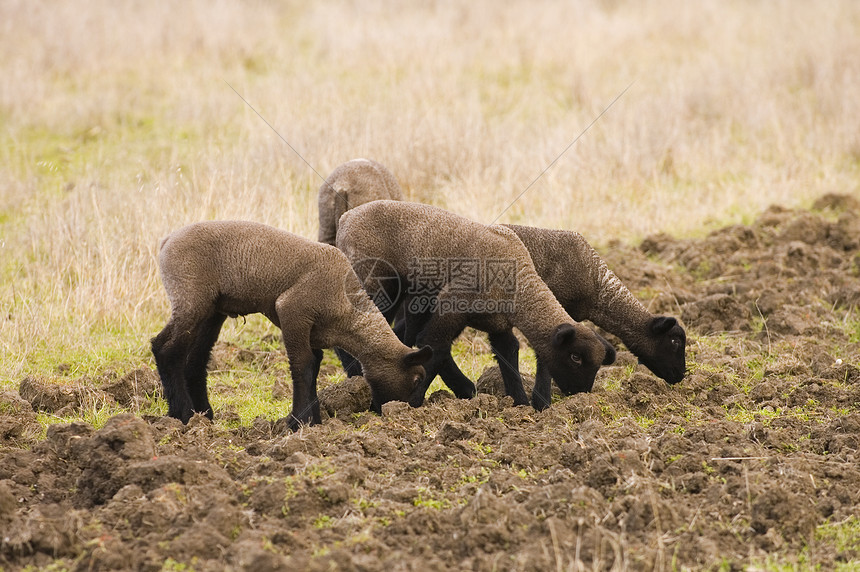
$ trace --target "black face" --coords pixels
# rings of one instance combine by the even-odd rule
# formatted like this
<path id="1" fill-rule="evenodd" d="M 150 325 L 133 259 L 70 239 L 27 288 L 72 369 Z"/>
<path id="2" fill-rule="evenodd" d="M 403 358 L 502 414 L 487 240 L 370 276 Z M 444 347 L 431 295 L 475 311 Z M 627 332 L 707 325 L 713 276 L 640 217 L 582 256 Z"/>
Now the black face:
<path id="1" fill-rule="evenodd" d="M 583 328 L 575 329 L 573 325 L 563 324 L 557 327 L 552 339 L 552 357 L 548 364 L 549 371 L 558 386 L 565 395 L 591 391 L 593 386 L 596 374 L 601 365 L 608 365 L 614 362 L 615 356 L 615 349 L 600 336 Z"/>
<path id="2" fill-rule="evenodd" d="M 650 343 L 652 350 L 646 354 L 639 356 L 640 362 L 647 367 L 655 374 L 671 384 L 675 384 L 681 381 L 686 373 L 685 351 L 686 339 L 685 331 L 674 318 L 661 316 L 653 319 L 649 325 Z"/>

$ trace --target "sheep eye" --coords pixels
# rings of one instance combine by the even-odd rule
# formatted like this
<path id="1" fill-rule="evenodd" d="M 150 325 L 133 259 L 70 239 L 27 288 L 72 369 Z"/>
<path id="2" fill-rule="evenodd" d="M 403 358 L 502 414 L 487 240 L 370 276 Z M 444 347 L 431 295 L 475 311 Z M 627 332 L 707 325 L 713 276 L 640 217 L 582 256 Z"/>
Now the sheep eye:
<path id="1" fill-rule="evenodd" d="M 577 366 L 581 366 L 582 364 L 582 357 L 578 354 L 571 354 L 570 356 L 570 360 Z"/>
<path id="2" fill-rule="evenodd" d="M 672 337 L 670 342 L 673 350 L 678 350 L 681 346 L 681 342 L 679 338 L 675 337 Z"/>

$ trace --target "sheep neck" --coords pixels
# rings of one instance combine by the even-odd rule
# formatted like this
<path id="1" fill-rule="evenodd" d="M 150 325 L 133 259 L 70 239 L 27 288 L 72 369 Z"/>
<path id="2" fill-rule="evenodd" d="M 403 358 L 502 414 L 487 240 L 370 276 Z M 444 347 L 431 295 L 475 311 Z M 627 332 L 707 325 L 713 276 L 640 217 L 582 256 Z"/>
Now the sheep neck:
<path id="1" fill-rule="evenodd" d="M 345 323 L 345 327 L 336 333 L 336 345 L 344 349 L 356 358 L 363 366 L 367 363 L 373 363 L 400 354 L 400 344 L 387 321 L 368 298 L 368 305 L 358 304 L 359 308 L 354 305 Z"/>
<path id="2" fill-rule="evenodd" d="M 618 336 L 629 349 L 635 352 L 642 347 L 647 326 L 653 316 L 633 295 L 598 255 L 594 251 L 593 258 L 591 283 L 593 293 L 586 317 L 596 325 Z"/>

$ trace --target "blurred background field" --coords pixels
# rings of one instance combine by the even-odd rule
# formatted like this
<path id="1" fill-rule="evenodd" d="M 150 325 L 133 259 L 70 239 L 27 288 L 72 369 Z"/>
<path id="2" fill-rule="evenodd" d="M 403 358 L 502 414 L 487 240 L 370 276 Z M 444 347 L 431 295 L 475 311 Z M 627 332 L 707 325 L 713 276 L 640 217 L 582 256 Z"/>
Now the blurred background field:
<path id="1" fill-rule="evenodd" d="M 204 219 L 259 220 L 315 239 L 317 187 L 334 166 L 356 157 L 374 158 L 392 169 L 410 199 L 438 205 L 483 222 L 512 222 L 577 230 L 602 249 L 614 239 L 632 243 L 660 230 L 678 236 L 700 236 L 727 223 L 746 222 L 768 205 L 806 206 L 826 191 L 860 195 L 860 6 L 851 0 L 815 2 L 552 1 L 392 2 L 124 2 L 54 3 L 11 0 L 0 7 L 0 386 L 15 386 L 25 374 L 49 373 L 78 376 L 151 363 L 148 341 L 167 321 L 168 305 L 158 279 L 155 255 L 159 239 L 182 225 Z M 630 89 L 508 210 L 511 204 L 628 85 Z M 223 337 L 267 332 L 265 324 L 230 321 Z"/>

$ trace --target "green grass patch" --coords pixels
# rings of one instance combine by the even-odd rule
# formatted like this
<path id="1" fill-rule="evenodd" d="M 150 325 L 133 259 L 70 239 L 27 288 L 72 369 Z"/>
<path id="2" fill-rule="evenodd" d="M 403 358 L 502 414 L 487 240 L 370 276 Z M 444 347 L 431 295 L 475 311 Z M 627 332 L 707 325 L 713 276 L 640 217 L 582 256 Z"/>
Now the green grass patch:
<path id="1" fill-rule="evenodd" d="M 69 380 L 84 377 L 98 377 L 109 372 L 124 373 L 142 365 L 154 365 L 148 340 L 138 332 L 127 331 L 120 333 L 93 332 L 86 340 L 52 340 L 39 340 L 33 348 L 24 356 L 19 368 L 11 368 L 0 372 L 0 387 L 17 385 L 26 375 L 36 375 L 56 377 Z"/>
<path id="2" fill-rule="evenodd" d="M 606 391 L 616 391 L 620 389 L 624 381 L 629 379 L 636 369 L 637 365 L 638 364 L 632 363 L 622 367 L 620 372 L 602 376 L 600 379 L 602 389 Z"/>
<path id="3" fill-rule="evenodd" d="M 194 572 L 195 568 L 191 564 L 177 561 L 172 558 L 167 558 L 162 565 L 161 572 Z"/>
<path id="4" fill-rule="evenodd" d="M 814 423 L 825 417 L 814 400 L 809 400 L 805 405 L 792 407 L 760 408 L 748 408 L 740 406 L 724 406 L 726 420 L 742 423 L 760 422 L 765 426 L 769 426 L 776 418 L 793 418 L 808 423 Z"/>
<path id="5" fill-rule="evenodd" d="M 860 545 L 860 519 L 854 516 L 852 516 L 847 519 L 836 523 L 826 523 L 817 527 L 815 534 L 815 542 L 825 542 L 832 545 L 838 551 L 857 550 Z M 855 563 L 860 564 L 860 560 L 854 559 Z"/>
<path id="6" fill-rule="evenodd" d="M 413 500 L 413 505 L 417 507 L 423 507 L 438 510 L 446 509 L 451 507 L 451 503 L 448 499 L 442 498 L 436 498 L 433 494 L 431 490 L 425 487 L 418 487 L 418 495 Z"/>
<path id="7" fill-rule="evenodd" d="M 848 319 L 842 322 L 843 331 L 845 331 L 849 338 L 849 343 L 854 344 L 860 343 L 860 319 Z"/>
<path id="8" fill-rule="evenodd" d="M 67 415 L 58 415 L 53 413 L 39 412 L 36 417 L 42 428 L 42 437 L 43 439 L 49 425 L 60 423 L 70 423 L 78 421 L 82 421 L 91 425 L 96 429 L 101 429 L 110 418 L 122 413 L 130 412 L 138 416 L 150 415 L 157 416 L 167 415 L 167 403 L 161 399 L 153 399 L 148 405 L 141 408 L 130 409 L 113 402 L 95 402 L 86 404 Z"/>
<path id="9" fill-rule="evenodd" d="M 829 553 L 836 556 L 836 560 L 829 569 L 838 572 L 860 571 L 860 557 L 857 556 L 860 545 L 860 520 L 853 515 L 844 520 L 834 523 L 825 523 L 818 526 L 809 544 L 805 545 L 796 555 L 790 558 L 770 556 L 766 558 L 764 562 L 753 562 L 752 568 L 778 572 L 789 572 L 823 570 L 821 564 L 815 564 L 816 559 L 811 556 L 809 552 Z"/>
<path id="10" fill-rule="evenodd" d="M 230 412 L 234 414 L 230 420 L 224 420 L 227 426 L 244 426 L 249 424 L 257 417 L 274 420 L 287 416 L 291 409 L 292 403 L 291 399 L 278 399 L 273 396 L 273 389 L 275 380 L 273 376 L 254 371 L 229 370 L 222 372 L 210 373 L 208 381 L 209 389 L 209 398 L 217 418 L 220 413 Z"/>
<path id="11" fill-rule="evenodd" d="M 326 515 L 321 515 L 316 518 L 312 524 L 313 528 L 318 529 L 322 529 L 329 528 L 333 527 L 334 523 L 334 519 L 330 516 Z"/>

